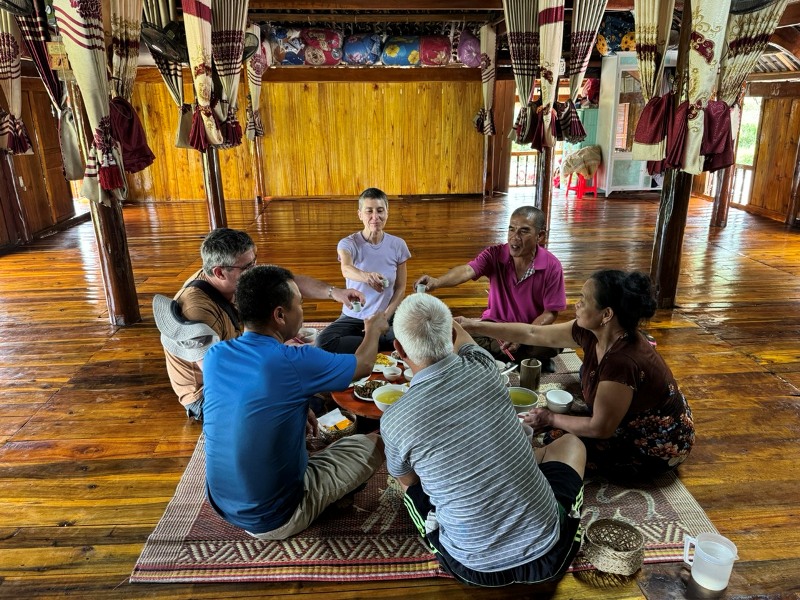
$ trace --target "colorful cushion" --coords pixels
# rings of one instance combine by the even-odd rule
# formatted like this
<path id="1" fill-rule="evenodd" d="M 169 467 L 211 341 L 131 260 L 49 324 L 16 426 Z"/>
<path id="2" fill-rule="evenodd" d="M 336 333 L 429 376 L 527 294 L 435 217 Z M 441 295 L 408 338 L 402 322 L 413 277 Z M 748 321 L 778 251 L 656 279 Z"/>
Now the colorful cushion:
<path id="1" fill-rule="evenodd" d="M 395 66 L 417 66 L 420 61 L 420 40 L 419 36 L 394 36 L 387 39 L 381 57 L 381 59 L 384 65 Z"/>
<path id="2" fill-rule="evenodd" d="M 295 65 L 300 65 L 304 64 L 304 55 L 303 50 L 304 44 L 300 36 L 302 31 L 296 29 L 281 27 L 277 27 L 272 30 L 269 37 L 269 41 L 272 52 L 274 64 Z"/>
<path id="3" fill-rule="evenodd" d="M 420 54 L 422 64 L 432 66 L 443 66 L 449 64 L 451 56 L 451 49 L 452 45 L 449 37 L 444 35 L 425 35 L 420 37 Z"/>
<path id="4" fill-rule="evenodd" d="M 361 33 L 348 36 L 344 43 L 344 54 L 343 59 L 345 63 L 356 65 L 373 65 L 379 62 L 381 57 L 381 46 L 382 38 L 380 34 Z"/>
<path id="5" fill-rule="evenodd" d="M 301 30 L 301 38 L 304 44 L 304 58 L 305 64 L 314 66 L 327 65 L 336 65 L 340 64 L 343 54 L 342 48 L 343 44 L 343 35 L 339 32 L 331 29 L 319 28 L 305 28 Z"/>
<path id="6" fill-rule="evenodd" d="M 480 41 L 469 29 L 464 29 L 460 35 L 457 51 L 457 55 L 459 62 L 469 67 L 476 68 L 481 66 L 481 48 Z"/>
<path id="7" fill-rule="evenodd" d="M 635 26 L 633 14 L 629 12 L 612 12 L 606 14 L 600 26 L 595 47 L 602 56 L 606 56 L 614 54 L 619 51 L 635 51 Z"/>

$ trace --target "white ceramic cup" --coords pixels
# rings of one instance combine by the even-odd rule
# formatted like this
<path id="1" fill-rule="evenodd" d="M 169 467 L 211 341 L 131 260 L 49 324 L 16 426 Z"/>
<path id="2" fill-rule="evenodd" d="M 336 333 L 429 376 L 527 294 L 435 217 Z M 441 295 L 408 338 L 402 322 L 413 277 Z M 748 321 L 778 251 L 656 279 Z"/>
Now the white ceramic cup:
<path id="1" fill-rule="evenodd" d="M 728 584 L 734 561 L 738 559 L 737 548 L 729 539 L 715 533 L 705 532 L 698 534 L 696 538 L 686 536 L 684 542 L 684 562 L 691 567 L 691 576 L 695 583 L 708 590 L 717 591 L 725 589 Z M 693 560 L 689 561 L 689 547 L 695 545 L 695 550 Z"/>

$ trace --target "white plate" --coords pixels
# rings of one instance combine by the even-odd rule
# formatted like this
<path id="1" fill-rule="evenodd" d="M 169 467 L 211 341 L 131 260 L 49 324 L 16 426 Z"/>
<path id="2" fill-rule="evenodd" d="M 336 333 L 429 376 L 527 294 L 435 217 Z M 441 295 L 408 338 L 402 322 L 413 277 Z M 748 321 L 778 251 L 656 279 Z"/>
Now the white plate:
<path id="1" fill-rule="evenodd" d="M 359 395 L 355 388 L 354 388 L 353 392 L 355 397 L 360 400 L 368 402 L 373 402 L 373 398 Z M 388 384 L 390 382 L 386 381 L 378 381 L 382 384 L 381 385 L 377 387 L 383 387 L 383 386 Z"/>
<path id="2" fill-rule="evenodd" d="M 385 367 L 393 366 L 397 366 L 397 360 L 391 357 L 392 356 L 383 355 L 391 364 L 382 365 L 382 364 L 375 363 L 373 367 L 373 373 L 381 373 Z"/>
<path id="3" fill-rule="evenodd" d="M 356 385 L 362 385 L 368 380 L 369 380 L 370 375 L 368 375 L 358 380 L 354 380 L 349 384 L 348 388 L 352 388 Z"/>

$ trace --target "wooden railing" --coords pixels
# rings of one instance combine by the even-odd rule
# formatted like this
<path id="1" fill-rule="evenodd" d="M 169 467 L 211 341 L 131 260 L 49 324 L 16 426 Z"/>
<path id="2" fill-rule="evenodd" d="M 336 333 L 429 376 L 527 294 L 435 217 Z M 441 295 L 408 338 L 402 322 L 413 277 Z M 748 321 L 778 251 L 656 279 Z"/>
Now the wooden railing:
<path id="1" fill-rule="evenodd" d="M 735 172 L 731 195 L 731 204 L 747 205 L 750 199 L 752 187 L 754 171 L 752 166 L 740 164 L 734 164 Z"/>
<path id="2" fill-rule="evenodd" d="M 539 152 L 535 151 L 516 152 L 512 151 L 509 183 L 509 187 L 529 187 L 535 185 L 537 176 Z"/>

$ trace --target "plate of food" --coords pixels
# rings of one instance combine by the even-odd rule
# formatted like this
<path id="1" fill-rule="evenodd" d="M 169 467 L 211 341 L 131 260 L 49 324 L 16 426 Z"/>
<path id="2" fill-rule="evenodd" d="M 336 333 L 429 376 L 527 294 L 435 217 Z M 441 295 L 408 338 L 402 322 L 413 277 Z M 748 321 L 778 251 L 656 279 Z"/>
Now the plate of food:
<path id="1" fill-rule="evenodd" d="M 354 396 L 363 401 L 372 402 L 373 400 L 372 395 L 374 390 L 388 384 L 389 382 L 381 380 L 370 380 L 354 386 Z"/>
<path id="2" fill-rule="evenodd" d="M 369 380 L 370 375 L 369 375 L 360 379 L 352 381 L 349 385 L 348 387 L 351 388 L 355 387 L 357 385 L 362 385 L 367 381 Z"/>
<path id="3" fill-rule="evenodd" d="M 373 368 L 373 372 L 382 372 L 385 367 L 396 366 L 397 360 L 387 355 L 381 354 L 377 354 Z"/>

